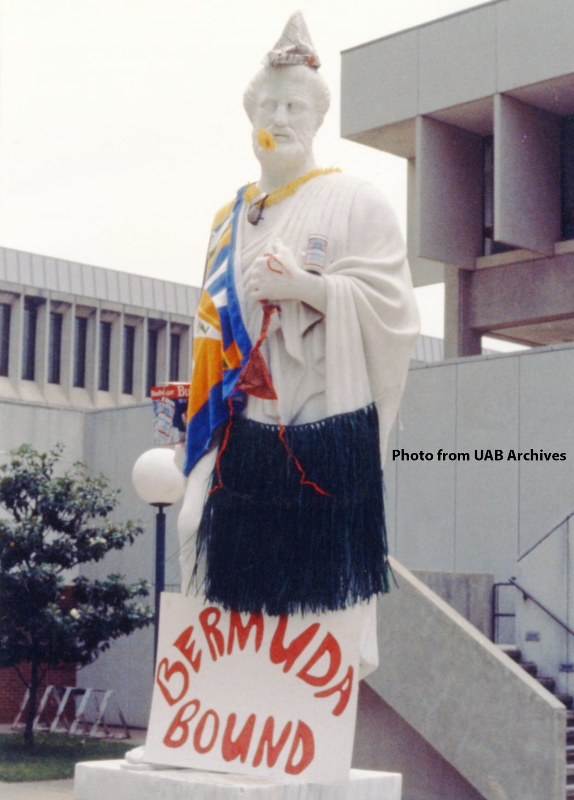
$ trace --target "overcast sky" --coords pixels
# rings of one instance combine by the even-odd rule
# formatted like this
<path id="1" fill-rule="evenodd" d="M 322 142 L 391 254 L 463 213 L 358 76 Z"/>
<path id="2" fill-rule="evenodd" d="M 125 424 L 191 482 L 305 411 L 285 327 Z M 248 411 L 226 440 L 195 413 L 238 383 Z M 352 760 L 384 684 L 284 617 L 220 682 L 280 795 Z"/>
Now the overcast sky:
<path id="1" fill-rule="evenodd" d="M 406 199 L 406 167 L 402 160 L 339 138 L 340 51 L 482 3 L 462 0 L 405 0 L 392 4 L 378 0 L 303 0 L 72 0 L 0 0 L 0 245 L 90 264 L 199 285 L 209 229 L 215 210 L 234 196 L 238 186 L 258 178 L 258 165 L 251 153 L 249 124 L 242 108 L 243 90 L 278 37 L 292 11 L 301 8 L 323 64 L 322 71 L 332 90 L 332 107 L 316 142 L 317 163 L 369 178 L 390 198 L 404 227 Z M 440 290 L 423 293 L 425 333 L 441 334 Z"/>

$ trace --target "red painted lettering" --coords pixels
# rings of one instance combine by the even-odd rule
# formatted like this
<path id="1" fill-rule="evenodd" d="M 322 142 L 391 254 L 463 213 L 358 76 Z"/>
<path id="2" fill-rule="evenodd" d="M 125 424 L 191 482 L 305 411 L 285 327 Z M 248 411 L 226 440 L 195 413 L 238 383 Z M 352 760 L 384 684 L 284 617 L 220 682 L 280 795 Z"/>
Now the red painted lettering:
<path id="1" fill-rule="evenodd" d="M 175 748 L 181 747 L 187 741 L 189 734 L 189 724 L 199 711 L 200 705 L 199 700 L 195 699 L 183 705 L 180 709 L 179 709 L 162 742 L 168 747 Z M 190 707 L 192 709 L 190 714 L 186 718 L 184 715 Z"/>
<path id="2" fill-rule="evenodd" d="M 201 754 L 204 754 L 210 751 L 215 743 L 219 729 L 219 718 L 215 711 L 209 708 L 203 715 L 197 725 L 193 739 L 193 744 L 196 751 Z M 209 717 L 213 720 L 212 727 L 211 737 L 206 745 L 202 745 L 202 736 L 206 727 Z"/>
<path id="3" fill-rule="evenodd" d="M 276 744 L 273 743 L 274 723 L 273 717 L 268 717 L 265 723 L 253 762 L 253 766 L 257 767 L 262 763 L 265 749 L 267 746 L 267 766 L 273 768 L 289 736 L 293 724 L 289 721 L 284 728 Z"/>
<path id="4" fill-rule="evenodd" d="M 283 672 L 288 672 L 294 663 L 315 635 L 320 626 L 320 623 L 314 623 L 306 629 L 285 648 L 284 640 L 288 619 L 286 615 L 279 618 L 277 626 L 270 647 L 270 659 L 275 665 L 284 662 Z"/>
<path id="5" fill-rule="evenodd" d="M 232 713 L 229 717 L 223 734 L 222 747 L 222 755 L 225 761 L 232 761 L 239 757 L 242 764 L 246 762 L 256 719 L 255 714 L 251 714 L 236 739 L 232 738 L 237 717 L 236 713 Z"/>
<path id="6" fill-rule="evenodd" d="M 315 697 L 320 698 L 327 697 L 338 692 L 341 694 L 338 702 L 332 713 L 333 715 L 338 716 L 342 714 L 348 703 L 352 688 L 353 682 L 353 676 L 354 672 L 352 666 L 349 666 L 348 670 L 344 678 L 339 683 L 328 689 L 315 693 Z"/>
<path id="7" fill-rule="evenodd" d="M 218 656 L 224 655 L 225 644 L 224 637 L 220 629 L 217 627 L 221 618 L 221 612 L 218 608 L 212 607 L 208 607 L 199 613 L 199 620 L 207 642 L 212 659 L 216 661 Z"/>
<path id="8" fill-rule="evenodd" d="M 314 654 L 301 670 L 296 675 L 309 684 L 315 686 L 326 686 L 336 675 L 341 663 L 341 651 L 337 641 L 331 633 L 327 633 L 322 642 L 319 646 Z M 324 655 L 328 655 L 329 663 L 327 670 L 323 675 L 314 675 L 309 673 L 311 669 Z"/>
<path id="9" fill-rule="evenodd" d="M 193 626 L 188 626 L 176 640 L 173 645 L 179 650 L 189 663 L 194 671 L 198 673 L 200 668 L 202 651 L 200 649 L 194 659 L 194 650 L 196 642 L 192 637 L 193 633 Z"/>
<path id="10" fill-rule="evenodd" d="M 227 653 L 231 654 L 233 649 L 235 632 L 237 635 L 239 647 L 243 651 L 248 640 L 251 629 L 255 626 L 256 630 L 255 637 L 255 651 L 258 652 L 261 646 L 264 632 L 264 623 L 262 614 L 251 614 L 246 624 L 244 625 L 240 614 L 233 610 L 230 614 L 230 620 L 229 635 L 227 649 Z"/>
<path id="11" fill-rule="evenodd" d="M 314 738 L 312 731 L 305 723 L 299 720 L 297 726 L 290 751 L 285 768 L 287 774 L 297 775 L 304 771 L 313 760 L 315 751 Z M 295 759 L 299 746 L 301 751 L 299 761 L 295 763 Z"/>
<path id="12" fill-rule="evenodd" d="M 163 658 L 158 665 L 157 672 L 156 681 L 164 697 L 170 706 L 174 705 L 184 697 L 187 692 L 189 684 L 189 679 L 187 670 L 184 664 L 178 661 L 170 666 L 169 662 L 167 658 Z M 183 681 L 179 694 L 176 694 L 177 688 L 177 682 L 170 687 L 171 680 L 175 674 L 180 675 Z"/>

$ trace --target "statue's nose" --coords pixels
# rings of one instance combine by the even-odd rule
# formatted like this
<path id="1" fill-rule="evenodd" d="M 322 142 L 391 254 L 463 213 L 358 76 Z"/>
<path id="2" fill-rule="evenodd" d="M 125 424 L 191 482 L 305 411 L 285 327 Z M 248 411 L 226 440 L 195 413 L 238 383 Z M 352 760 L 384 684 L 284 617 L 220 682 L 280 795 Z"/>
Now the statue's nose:
<path id="1" fill-rule="evenodd" d="M 287 110 L 286 105 L 282 104 L 278 104 L 275 114 L 274 121 L 276 125 L 285 125 L 288 120 Z"/>

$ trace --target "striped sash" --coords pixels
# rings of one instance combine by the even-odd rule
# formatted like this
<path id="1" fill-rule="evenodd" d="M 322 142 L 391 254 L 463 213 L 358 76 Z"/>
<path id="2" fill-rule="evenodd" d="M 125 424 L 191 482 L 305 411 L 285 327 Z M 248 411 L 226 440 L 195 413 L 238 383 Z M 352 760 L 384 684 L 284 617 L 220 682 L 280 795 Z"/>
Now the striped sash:
<path id="1" fill-rule="evenodd" d="M 233 395 L 233 405 L 238 411 L 246 404 L 243 393 L 234 393 L 234 387 L 251 349 L 251 342 L 242 319 L 235 285 L 233 264 L 237 228 L 245 187 L 238 192 L 235 202 L 224 208 L 215 221 L 210 240 L 206 265 L 206 277 L 194 325 L 193 367 L 187 418 L 186 460 L 184 470 L 187 476 L 209 447 L 215 430 L 229 418 L 230 410 L 228 399 Z"/>

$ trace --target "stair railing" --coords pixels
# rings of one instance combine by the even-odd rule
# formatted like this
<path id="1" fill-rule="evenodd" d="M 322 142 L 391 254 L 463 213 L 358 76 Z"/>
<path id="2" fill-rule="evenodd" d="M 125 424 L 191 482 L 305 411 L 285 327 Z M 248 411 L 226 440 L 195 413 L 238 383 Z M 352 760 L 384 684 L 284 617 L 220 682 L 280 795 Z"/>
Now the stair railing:
<path id="1" fill-rule="evenodd" d="M 493 585 L 492 627 L 492 642 L 498 643 L 498 620 L 501 618 L 516 618 L 516 612 L 501 612 L 498 610 L 499 604 L 499 587 L 512 586 L 518 590 L 522 595 L 524 600 L 530 600 L 555 622 L 559 625 L 569 634 L 574 636 L 574 631 L 563 621 L 558 617 L 528 591 L 516 581 L 515 577 L 511 577 L 507 582 L 500 582 Z"/>
<path id="2" fill-rule="evenodd" d="M 493 584 L 492 593 L 492 609 L 491 632 L 491 638 L 494 643 L 499 643 L 499 620 L 502 618 L 516 618 L 516 612 L 503 612 L 499 611 L 500 593 L 500 588 L 512 586 L 514 585 L 509 582 L 499 582 Z"/>
<path id="3" fill-rule="evenodd" d="M 524 558 L 530 554 L 562 527 L 565 524 L 567 524 L 567 536 L 569 533 L 569 524 L 572 517 L 574 517 L 574 511 L 573 511 L 558 523 L 550 530 L 541 537 L 523 553 L 517 558 L 517 563 L 521 562 Z"/>
<path id="4" fill-rule="evenodd" d="M 518 584 L 515 578 L 513 577 L 509 579 L 510 584 L 516 587 L 522 594 L 524 599 L 529 599 L 534 603 L 545 613 L 557 623 L 569 634 L 574 636 L 574 632 L 566 623 L 561 620 L 543 604 L 538 600 L 528 591 Z"/>
<path id="5" fill-rule="evenodd" d="M 499 611 L 500 595 L 500 589 L 504 587 L 513 586 L 522 593 L 524 600 L 529 599 L 568 633 L 574 635 L 574 631 L 538 600 L 527 590 L 516 582 L 516 577 L 511 577 L 508 582 L 494 583 L 493 588 L 492 617 L 492 641 L 497 643 L 499 636 L 499 619 L 504 618 L 515 618 L 517 613 L 503 612 Z M 517 564 L 522 561 L 556 533 L 566 527 L 566 539 L 569 539 L 571 521 L 574 517 L 574 510 L 543 535 L 518 557 Z"/>

